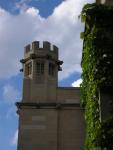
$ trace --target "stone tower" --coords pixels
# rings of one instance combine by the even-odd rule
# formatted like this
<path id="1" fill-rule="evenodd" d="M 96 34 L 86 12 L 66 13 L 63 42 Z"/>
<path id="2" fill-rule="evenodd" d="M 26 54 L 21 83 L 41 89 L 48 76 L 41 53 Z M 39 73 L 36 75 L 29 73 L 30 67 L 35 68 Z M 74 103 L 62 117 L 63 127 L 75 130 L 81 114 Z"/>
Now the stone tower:
<path id="1" fill-rule="evenodd" d="M 80 92 L 79 88 L 65 87 L 58 87 L 58 73 L 61 69 L 60 64 L 61 66 L 63 62 L 58 59 L 58 49 L 54 44 L 52 49 L 50 42 L 43 42 L 43 46 L 44 47 L 40 48 L 38 40 L 32 43 L 33 44 L 25 47 L 24 57 L 21 61 L 23 65 L 24 78 L 23 81 L 23 94 L 22 101 L 17 103 L 19 118 L 19 125 L 18 146 L 18 150 L 76 150 L 84 150 L 84 123 L 83 110 L 80 106 Z"/>
<path id="2" fill-rule="evenodd" d="M 28 45 L 25 47 L 24 58 L 24 59 L 20 61 L 23 63 L 24 73 L 23 93 L 23 102 L 42 102 L 54 102 L 56 101 L 55 96 L 56 98 L 56 88 L 58 80 L 58 70 L 61 70 L 60 66 L 63 62 L 58 60 L 58 49 L 57 47 L 53 45 L 53 50 L 51 50 L 51 46 L 49 42 L 43 42 L 43 48 L 41 48 L 39 47 L 39 43 L 40 42 L 36 41 L 32 43 L 32 46 Z"/>

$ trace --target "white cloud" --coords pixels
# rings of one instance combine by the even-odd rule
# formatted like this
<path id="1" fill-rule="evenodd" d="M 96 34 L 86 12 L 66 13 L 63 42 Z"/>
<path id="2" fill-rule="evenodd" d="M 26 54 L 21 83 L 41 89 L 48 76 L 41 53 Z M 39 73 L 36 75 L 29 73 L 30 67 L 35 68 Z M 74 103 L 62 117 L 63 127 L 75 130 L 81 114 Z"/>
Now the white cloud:
<path id="1" fill-rule="evenodd" d="M 26 13 L 33 16 L 34 17 L 38 15 L 39 14 L 39 10 L 34 8 L 35 7 L 32 7 L 28 9 L 27 8 Z"/>
<path id="2" fill-rule="evenodd" d="M 11 145 L 17 146 L 15 145 L 17 145 L 18 137 L 18 130 L 16 130 L 13 137 L 11 141 Z"/>
<path id="3" fill-rule="evenodd" d="M 36 2 L 41 1 L 47 1 L 45 0 L 21 0 L 18 2 L 16 2 L 15 6 L 17 6 L 13 9 L 19 9 L 21 13 L 22 12 L 25 11 L 28 7 L 29 9 L 29 3 L 32 1 L 38 1 Z"/>
<path id="4" fill-rule="evenodd" d="M 26 10 L 28 7 L 27 3 L 28 3 L 32 0 L 20 0 L 20 1 L 16 3 L 16 8 L 14 9 L 18 9 L 22 11 Z"/>
<path id="5" fill-rule="evenodd" d="M 11 85 L 8 84 L 4 86 L 3 89 L 3 94 L 5 102 L 7 102 L 9 104 L 13 103 L 20 99 L 20 93 L 16 88 Z M 12 111 L 12 110 L 13 109 L 9 110 Z"/>
<path id="6" fill-rule="evenodd" d="M 1 48 L 0 55 L 0 78 L 8 78 L 19 73 L 20 65 L 19 60 L 23 55 L 23 49 L 25 45 L 31 43 L 31 41 L 35 40 L 44 41 L 42 40 L 47 40 L 54 44 L 58 46 L 60 50 L 60 57 L 64 62 L 63 69 L 63 73 L 60 73 L 60 79 L 62 79 L 68 77 L 71 73 L 76 72 L 81 72 L 80 62 L 81 60 L 82 42 L 80 39 L 80 33 L 83 29 L 83 26 L 78 18 L 78 16 L 80 13 L 82 8 L 85 3 L 90 2 L 90 0 L 65 0 L 67 1 L 63 1 L 60 5 L 55 8 L 53 12 L 48 18 L 44 18 L 39 15 L 39 10 L 33 7 L 31 8 L 27 8 L 21 11 L 20 14 L 16 15 L 12 15 L 6 11 L 0 8 L 0 44 Z M 27 0 L 23 1 L 25 0 L 22 1 L 23 3 Z"/>
<path id="7" fill-rule="evenodd" d="M 82 79 L 79 79 L 77 80 L 72 83 L 72 87 L 80 87 L 81 82 L 82 84 Z"/>

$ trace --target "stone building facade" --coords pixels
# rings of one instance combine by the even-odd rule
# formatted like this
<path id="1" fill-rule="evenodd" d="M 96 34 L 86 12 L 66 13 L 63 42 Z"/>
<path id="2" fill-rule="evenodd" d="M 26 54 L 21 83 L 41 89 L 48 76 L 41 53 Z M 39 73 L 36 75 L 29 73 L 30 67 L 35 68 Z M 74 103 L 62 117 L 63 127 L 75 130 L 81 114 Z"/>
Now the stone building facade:
<path id="1" fill-rule="evenodd" d="M 69 87 L 58 87 L 58 71 L 62 71 L 61 66 L 63 62 L 58 59 L 58 49 L 55 45 L 51 46 L 51 45 L 48 41 L 43 42 L 43 46 L 41 49 L 39 42 L 35 40 L 32 44 L 25 47 L 24 57 L 21 61 L 23 65 L 24 78 L 23 81 L 23 94 L 22 101 L 17 103 L 19 118 L 19 125 L 18 146 L 18 150 L 76 150 L 84 150 L 85 125 L 84 117 L 83 114 L 83 110 L 80 105 L 80 92 L 79 88 Z"/>
<path id="2" fill-rule="evenodd" d="M 99 4 L 109 5 L 113 5 L 113 0 L 96 0 L 96 3 Z"/>

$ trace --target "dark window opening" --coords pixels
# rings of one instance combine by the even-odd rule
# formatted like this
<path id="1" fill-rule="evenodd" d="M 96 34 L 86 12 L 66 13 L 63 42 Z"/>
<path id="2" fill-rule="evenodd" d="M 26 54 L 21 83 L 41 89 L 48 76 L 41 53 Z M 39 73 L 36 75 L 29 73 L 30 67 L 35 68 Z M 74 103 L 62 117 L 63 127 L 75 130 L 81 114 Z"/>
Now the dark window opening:
<path id="1" fill-rule="evenodd" d="M 32 72 L 32 62 L 31 62 L 27 64 L 26 63 L 25 70 L 25 74 L 26 76 L 31 74 Z"/>
<path id="2" fill-rule="evenodd" d="M 51 63 L 49 63 L 49 75 L 54 76 L 55 74 L 55 65 Z"/>
<path id="3" fill-rule="evenodd" d="M 44 73 L 44 63 L 38 62 L 37 65 L 37 74 L 39 75 L 43 75 Z"/>

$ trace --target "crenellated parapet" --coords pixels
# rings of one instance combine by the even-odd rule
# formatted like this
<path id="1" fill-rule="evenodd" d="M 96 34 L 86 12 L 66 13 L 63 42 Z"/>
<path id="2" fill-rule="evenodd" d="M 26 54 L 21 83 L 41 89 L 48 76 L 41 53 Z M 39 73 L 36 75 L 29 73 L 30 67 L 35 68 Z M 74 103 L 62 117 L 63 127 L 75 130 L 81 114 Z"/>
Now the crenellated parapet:
<path id="1" fill-rule="evenodd" d="M 33 42 L 31 43 L 33 44 L 26 45 L 24 48 L 24 59 L 21 59 L 20 62 L 24 64 L 25 63 L 29 62 L 29 60 L 38 59 L 48 60 L 53 61 L 56 65 L 57 63 L 58 69 L 60 72 L 61 70 L 60 64 L 61 66 L 63 63 L 63 61 L 58 60 L 58 47 L 54 45 L 53 46 L 50 42 L 46 41 L 43 41 L 42 47 L 41 45 L 40 47 L 41 43 L 39 41 L 35 41 Z"/>
<path id="2" fill-rule="evenodd" d="M 44 46 L 40 47 L 40 42 L 38 41 L 34 41 L 30 46 L 30 44 L 26 46 L 25 45 L 24 52 L 24 58 L 28 58 L 31 54 L 34 54 L 38 56 L 44 56 L 48 54 L 49 55 L 57 59 L 58 57 L 58 47 L 54 45 L 53 45 L 47 41 L 43 41 L 43 45 Z"/>

